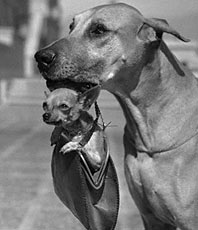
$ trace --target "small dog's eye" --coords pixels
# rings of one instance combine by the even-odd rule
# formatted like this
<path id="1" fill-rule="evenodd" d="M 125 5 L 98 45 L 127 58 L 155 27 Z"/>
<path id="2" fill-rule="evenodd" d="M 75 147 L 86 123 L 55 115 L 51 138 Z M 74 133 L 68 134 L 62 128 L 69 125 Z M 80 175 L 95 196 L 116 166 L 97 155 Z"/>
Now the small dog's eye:
<path id="1" fill-rule="evenodd" d="M 66 104 L 64 103 L 59 106 L 61 109 L 68 109 L 70 107 Z"/>
<path id="2" fill-rule="evenodd" d="M 100 36 L 106 34 L 104 33 L 108 32 L 108 29 L 102 24 L 94 24 L 93 26 L 92 24 L 90 31 L 90 35 Z"/>

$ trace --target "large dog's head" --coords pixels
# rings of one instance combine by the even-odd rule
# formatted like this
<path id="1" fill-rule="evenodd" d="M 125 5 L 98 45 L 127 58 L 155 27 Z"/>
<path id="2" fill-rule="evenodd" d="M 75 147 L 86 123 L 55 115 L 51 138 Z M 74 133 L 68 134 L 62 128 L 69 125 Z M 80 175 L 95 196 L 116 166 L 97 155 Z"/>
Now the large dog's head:
<path id="1" fill-rule="evenodd" d="M 47 86 L 52 90 L 63 86 L 72 87 L 82 92 L 98 84 L 112 92 L 115 91 L 117 86 L 124 84 L 124 87 L 135 87 L 138 80 L 138 73 L 141 72 L 142 67 L 153 56 L 152 52 L 159 46 L 163 31 L 164 32 L 170 33 L 182 40 L 186 40 L 169 26 L 165 20 L 155 19 L 145 19 L 138 10 L 125 4 L 119 3 L 120 4 L 105 5 L 94 8 L 84 12 L 76 16 L 70 26 L 70 31 L 67 37 L 57 41 L 49 46 L 38 51 L 35 56 L 39 69 L 43 76 L 47 81 Z M 134 81 L 131 81 L 131 77 L 133 77 Z M 130 75 L 130 82 L 128 81 Z"/>

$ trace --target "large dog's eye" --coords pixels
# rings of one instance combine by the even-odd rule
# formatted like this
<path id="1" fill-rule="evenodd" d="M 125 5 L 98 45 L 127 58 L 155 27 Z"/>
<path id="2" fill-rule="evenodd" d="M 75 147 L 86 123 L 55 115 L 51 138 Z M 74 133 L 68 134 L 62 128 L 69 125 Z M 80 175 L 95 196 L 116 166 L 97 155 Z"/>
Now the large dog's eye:
<path id="1" fill-rule="evenodd" d="M 102 35 L 106 34 L 109 30 L 105 27 L 106 26 L 100 23 L 95 23 L 97 24 L 92 24 L 89 31 L 91 37 L 95 37 L 93 36 L 97 37 L 104 36 Z"/>

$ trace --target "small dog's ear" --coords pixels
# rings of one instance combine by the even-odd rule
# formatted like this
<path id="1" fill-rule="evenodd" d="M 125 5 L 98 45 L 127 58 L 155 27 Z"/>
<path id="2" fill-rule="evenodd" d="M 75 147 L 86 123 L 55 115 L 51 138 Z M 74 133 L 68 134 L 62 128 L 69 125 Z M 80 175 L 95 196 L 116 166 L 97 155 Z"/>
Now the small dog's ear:
<path id="1" fill-rule="evenodd" d="M 191 40 L 187 39 L 181 35 L 167 23 L 167 21 L 163 19 L 152 18 L 150 19 L 144 19 L 143 23 L 139 29 L 138 32 L 138 37 L 142 40 L 150 42 L 156 41 L 161 39 L 164 32 L 167 33 L 171 34 L 181 40 L 185 42 L 189 42 Z"/>
<path id="2" fill-rule="evenodd" d="M 100 86 L 96 86 L 88 90 L 81 95 L 79 96 L 78 101 L 80 105 L 80 109 L 84 110 L 85 111 L 89 110 L 91 106 L 97 99 L 99 95 L 100 91 Z"/>

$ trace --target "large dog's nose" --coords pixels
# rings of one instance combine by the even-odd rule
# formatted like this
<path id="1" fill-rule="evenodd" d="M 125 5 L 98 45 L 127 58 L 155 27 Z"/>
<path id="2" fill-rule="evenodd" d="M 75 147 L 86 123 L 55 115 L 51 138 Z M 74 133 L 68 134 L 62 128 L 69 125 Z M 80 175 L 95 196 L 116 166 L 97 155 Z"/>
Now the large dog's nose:
<path id="1" fill-rule="evenodd" d="M 39 68 L 43 68 L 42 67 L 46 68 L 50 66 L 50 64 L 52 64 L 54 60 L 56 55 L 55 54 L 53 50 L 49 49 L 43 49 L 45 50 L 41 50 L 36 53 L 35 56 L 34 56 L 39 65 Z"/>

